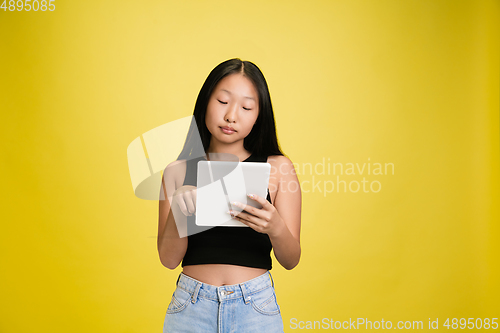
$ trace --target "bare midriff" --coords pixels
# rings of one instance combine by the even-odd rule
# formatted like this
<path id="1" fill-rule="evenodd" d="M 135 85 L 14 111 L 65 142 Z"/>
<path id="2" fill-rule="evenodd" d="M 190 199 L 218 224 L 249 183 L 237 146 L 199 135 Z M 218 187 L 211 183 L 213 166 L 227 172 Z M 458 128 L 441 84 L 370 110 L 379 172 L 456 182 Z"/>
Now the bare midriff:
<path id="1" fill-rule="evenodd" d="M 183 267 L 183 274 L 201 282 L 215 286 L 232 285 L 242 283 L 257 277 L 267 272 L 267 269 L 221 264 L 202 264 L 200 265 L 191 265 Z"/>

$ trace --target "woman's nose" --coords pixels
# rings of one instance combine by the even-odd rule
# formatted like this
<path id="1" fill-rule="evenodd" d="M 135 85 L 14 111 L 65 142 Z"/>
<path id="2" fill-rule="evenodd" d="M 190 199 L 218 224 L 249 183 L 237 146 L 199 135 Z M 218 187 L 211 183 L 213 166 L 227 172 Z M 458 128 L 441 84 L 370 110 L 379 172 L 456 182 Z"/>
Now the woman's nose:
<path id="1" fill-rule="evenodd" d="M 233 122 L 236 120 L 237 108 L 236 104 L 231 104 L 228 108 L 228 109 L 225 115 L 225 120 L 229 122 Z"/>

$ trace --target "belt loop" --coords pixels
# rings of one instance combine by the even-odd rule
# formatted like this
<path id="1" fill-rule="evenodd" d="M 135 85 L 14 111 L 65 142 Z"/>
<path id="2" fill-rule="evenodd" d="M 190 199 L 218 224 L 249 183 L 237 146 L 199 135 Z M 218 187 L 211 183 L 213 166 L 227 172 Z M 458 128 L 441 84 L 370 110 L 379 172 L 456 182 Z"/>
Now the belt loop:
<path id="1" fill-rule="evenodd" d="M 240 287 L 242 292 L 242 293 L 245 304 L 248 304 L 251 298 L 247 293 L 247 291 L 245 287 L 244 283 L 239 284 Z"/>
<path id="2" fill-rule="evenodd" d="M 192 303 L 194 304 L 196 302 L 200 288 L 202 284 L 198 282 L 193 293 L 192 298 Z"/>
<path id="3" fill-rule="evenodd" d="M 181 277 L 181 274 L 183 273 L 180 273 L 176 282 L 176 286 L 177 286 L 179 281 Z"/>
<path id="4" fill-rule="evenodd" d="M 272 283 L 272 287 L 274 288 L 274 281 L 270 272 L 269 270 L 268 272 Z"/>

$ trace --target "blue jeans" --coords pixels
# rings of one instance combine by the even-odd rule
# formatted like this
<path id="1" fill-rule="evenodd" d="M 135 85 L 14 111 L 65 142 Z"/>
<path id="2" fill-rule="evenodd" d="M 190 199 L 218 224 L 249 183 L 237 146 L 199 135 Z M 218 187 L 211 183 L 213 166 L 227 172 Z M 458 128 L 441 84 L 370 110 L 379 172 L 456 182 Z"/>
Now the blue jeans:
<path id="1" fill-rule="evenodd" d="M 177 285 L 166 313 L 163 330 L 164 333 L 201 332 L 227 333 L 232 332 L 240 333 L 249 332 L 267 333 L 284 332 L 282 319 L 270 273 L 267 272 L 257 278 L 235 285 L 226 285 L 218 287 L 200 282 L 181 273 L 178 280 Z"/>

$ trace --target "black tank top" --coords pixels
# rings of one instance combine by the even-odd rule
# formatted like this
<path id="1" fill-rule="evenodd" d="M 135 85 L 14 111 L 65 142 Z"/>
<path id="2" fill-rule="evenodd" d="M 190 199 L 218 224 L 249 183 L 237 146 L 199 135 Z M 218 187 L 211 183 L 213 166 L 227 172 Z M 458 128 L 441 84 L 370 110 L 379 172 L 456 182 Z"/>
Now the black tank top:
<path id="1" fill-rule="evenodd" d="M 189 265 L 208 264 L 228 264 L 265 269 L 270 270 L 272 267 L 272 262 L 270 254 L 272 245 L 268 235 L 256 231 L 249 227 L 211 227 L 197 226 L 195 223 L 195 216 L 187 216 L 188 240 L 188 244 L 186 252 L 182 262 L 182 267 Z M 186 166 L 186 174 L 183 185 L 197 186 L 197 164 L 200 160 L 204 160 L 204 156 L 187 161 Z M 267 158 L 257 156 L 253 154 L 242 162 L 267 162 Z M 272 203 L 268 189 L 267 200 Z"/>

